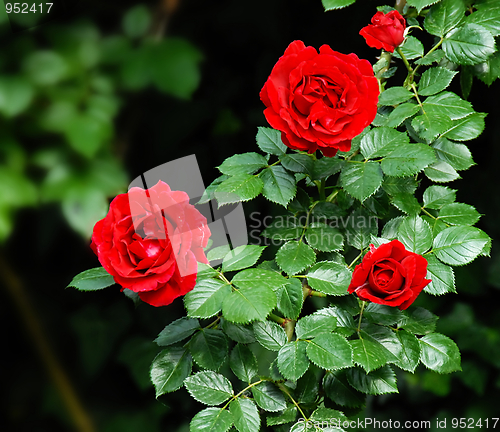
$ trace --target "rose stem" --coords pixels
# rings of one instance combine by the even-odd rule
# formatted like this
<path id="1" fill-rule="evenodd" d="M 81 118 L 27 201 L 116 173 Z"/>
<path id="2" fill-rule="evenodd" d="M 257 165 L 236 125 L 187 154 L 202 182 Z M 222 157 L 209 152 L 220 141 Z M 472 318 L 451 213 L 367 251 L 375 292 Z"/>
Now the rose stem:
<path id="1" fill-rule="evenodd" d="M 363 312 L 366 304 L 366 301 L 362 301 L 362 304 L 359 318 L 357 331 L 359 334 L 360 330 L 361 324 Z"/>

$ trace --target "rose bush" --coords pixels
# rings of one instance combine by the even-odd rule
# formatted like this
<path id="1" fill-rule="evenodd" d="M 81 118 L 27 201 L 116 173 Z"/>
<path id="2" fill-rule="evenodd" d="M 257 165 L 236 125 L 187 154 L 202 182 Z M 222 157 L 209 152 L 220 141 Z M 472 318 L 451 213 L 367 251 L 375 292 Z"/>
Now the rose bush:
<path id="1" fill-rule="evenodd" d="M 403 41 L 406 24 L 405 20 L 398 11 L 394 10 L 384 14 L 383 12 L 379 11 L 371 18 L 371 24 L 361 29 L 359 33 L 361 35 L 365 38 L 367 44 L 371 47 L 379 49 L 383 49 L 392 53 Z"/>
<path id="2" fill-rule="evenodd" d="M 356 265 L 348 290 L 349 294 L 355 292 L 360 299 L 384 305 L 395 306 L 402 310 L 407 309 L 414 301 L 420 293 L 431 281 L 425 278 L 427 273 L 427 260 L 420 255 L 406 250 L 403 244 L 397 240 L 392 240 L 391 242 L 383 244 L 376 248 L 372 245 L 360 264 Z"/>
<path id="3" fill-rule="evenodd" d="M 354 54 L 347 55 L 334 51 L 327 45 L 320 47 L 319 54 L 314 47 L 306 47 L 302 41 L 294 41 L 288 47 L 273 69 L 260 94 L 261 99 L 266 106 L 264 113 L 267 120 L 272 127 L 282 132 L 282 140 L 288 147 L 313 153 L 318 149 L 326 156 L 334 156 L 338 150 L 345 151 L 350 150 L 352 138 L 358 135 L 372 122 L 376 115 L 379 90 L 378 82 L 368 61 L 360 59 Z"/>
<path id="4" fill-rule="evenodd" d="M 195 287 L 197 272 L 197 261 L 208 263 L 203 249 L 207 244 L 210 234 L 206 219 L 189 201 L 188 195 L 181 191 L 172 191 L 166 183 L 160 181 L 150 189 L 132 188 L 128 193 L 118 195 L 111 203 L 107 216 L 96 223 L 93 231 L 91 247 L 102 265 L 118 284 L 137 293 L 142 300 L 154 306 L 162 306 L 170 304 L 174 299 L 187 293 Z"/>

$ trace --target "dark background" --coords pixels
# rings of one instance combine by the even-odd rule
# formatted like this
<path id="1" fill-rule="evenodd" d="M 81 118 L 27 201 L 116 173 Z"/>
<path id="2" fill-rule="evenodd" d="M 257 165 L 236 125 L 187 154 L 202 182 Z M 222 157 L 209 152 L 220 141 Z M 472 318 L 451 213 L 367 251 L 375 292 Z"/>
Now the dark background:
<path id="1" fill-rule="evenodd" d="M 382 2 L 364 1 L 340 11 L 324 12 L 320 0 L 228 1 L 175 0 L 142 2 L 80 1 L 70 12 L 35 27 L 23 22 L 11 28 L 6 14 L 0 12 L 0 220 L 0 269 L 2 332 L 2 373 L 0 379 L 4 399 L 0 421 L 1 431 L 78 431 L 42 358 L 56 358 L 52 371 L 63 371 L 97 431 L 188 431 L 190 418 L 203 407 L 191 399 L 184 388 L 156 402 L 147 369 L 159 349 L 152 341 L 166 324 L 184 315 L 181 299 L 162 309 L 143 304 L 136 306 L 115 287 L 91 294 L 65 288 L 76 273 L 100 265 L 88 246 L 92 225 L 105 215 L 108 199 L 125 191 L 130 180 L 162 163 L 195 153 L 206 185 L 219 175 L 215 167 L 232 154 L 255 150 L 256 126 L 267 126 L 258 94 L 275 62 L 291 41 L 298 39 L 317 48 L 324 43 L 343 53 L 354 52 L 373 63 L 379 52 L 368 47 L 358 33 Z M 494 240 L 492 258 L 480 258 L 468 266 L 456 269 L 457 295 L 449 294 L 440 298 L 422 295 L 416 302 L 441 316 L 437 329 L 456 340 L 462 352 L 463 372 L 440 376 L 420 366 L 415 375 L 399 375 L 400 394 L 370 398 L 365 415 L 379 419 L 430 420 L 459 417 L 498 417 L 500 346 L 499 290 L 500 257 Z M 472 204 L 484 215 L 478 225 L 494 238 L 499 238 L 499 110 L 500 84 L 494 83 L 490 88 L 476 79 L 469 99 L 477 111 L 488 113 L 485 132 L 470 145 L 476 164 L 449 186 L 458 189 L 457 201 Z M 173 38 L 192 44 L 182 45 L 166 67 L 159 56 L 151 55 L 151 46 Z M 247 216 L 251 211 L 276 212 L 262 197 L 245 205 Z M 82 115 L 82 122 L 67 117 L 72 110 Z M 433 41 L 413 32 L 429 49 Z M 78 135 L 88 139 L 89 147 L 79 145 Z M 36 57 L 38 53 L 55 53 L 58 60 L 50 57 Z M 460 94 L 459 80 L 455 78 L 452 89 Z M 401 83 L 402 70 L 389 83 Z M 25 98 L 27 102 L 16 110 L 16 104 Z M 63 108 L 56 112 L 53 105 L 60 103 Z"/>

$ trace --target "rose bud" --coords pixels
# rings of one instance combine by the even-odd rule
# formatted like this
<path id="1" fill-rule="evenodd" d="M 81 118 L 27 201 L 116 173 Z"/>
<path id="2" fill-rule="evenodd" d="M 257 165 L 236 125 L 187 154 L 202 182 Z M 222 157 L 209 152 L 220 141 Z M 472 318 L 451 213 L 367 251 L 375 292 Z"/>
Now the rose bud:
<path id="1" fill-rule="evenodd" d="M 371 47 L 385 50 L 392 53 L 403 41 L 406 24 L 405 20 L 398 11 L 394 10 L 386 14 L 380 11 L 377 12 L 371 19 L 371 24 L 361 29 L 359 33 L 361 35 L 365 38 L 367 44 Z"/>
<path id="2" fill-rule="evenodd" d="M 349 294 L 355 292 L 361 300 L 373 302 L 379 304 L 398 307 L 401 311 L 408 308 L 414 301 L 420 293 L 432 280 L 425 279 L 427 272 L 427 260 L 420 255 L 406 250 L 403 244 L 397 240 L 392 240 L 391 242 L 383 244 L 377 248 L 370 244 L 370 250 L 364 257 L 361 263 L 356 266 L 348 290 Z"/>
<path id="3" fill-rule="evenodd" d="M 162 306 L 170 304 L 176 298 L 185 294 L 194 288 L 197 276 L 197 261 L 208 263 L 204 251 L 211 233 L 207 225 L 207 220 L 189 201 L 188 195 L 181 191 L 172 191 L 166 183 L 159 181 L 156 185 L 146 190 L 135 187 L 130 189 L 128 193 L 118 195 L 111 203 L 108 214 L 94 226 L 91 247 L 102 265 L 118 284 L 137 293 L 142 300 L 154 306 Z"/>
<path id="4" fill-rule="evenodd" d="M 282 132 L 281 137 L 284 144 L 293 149 L 314 153 L 318 149 L 326 156 L 334 156 L 338 150 L 347 151 L 351 149 L 351 140 L 362 132 L 364 128 L 370 124 L 376 116 L 379 91 L 378 81 L 374 76 L 371 64 L 366 60 L 359 59 L 355 54 L 346 55 L 332 50 L 328 45 L 323 45 L 318 52 L 312 47 L 306 47 L 302 41 L 294 41 L 289 45 L 284 54 L 277 62 L 260 93 L 260 97 L 265 106 L 264 115 L 271 126 Z"/>

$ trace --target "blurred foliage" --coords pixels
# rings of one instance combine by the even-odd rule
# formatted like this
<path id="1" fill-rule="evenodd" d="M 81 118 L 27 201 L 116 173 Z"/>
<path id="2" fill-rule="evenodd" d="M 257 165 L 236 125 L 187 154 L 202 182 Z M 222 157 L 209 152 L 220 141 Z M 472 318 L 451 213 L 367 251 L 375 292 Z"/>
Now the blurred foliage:
<path id="1" fill-rule="evenodd" d="M 67 16 L 24 31 L 12 32 L 4 9 L 0 7 L 0 36 L 3 42 L 0 54 L 0 237 L 3 253 L 24 282 L 53 345 L 100 432 L 161 431 L 188 432 L 190 419 L 202 408 L 183 390 L 157 401 L 147 379 L 147 368 L 159 348 L 150 342 L 168 323 L 184 315 L 181 301 L 160 310 L 141 303 L 136 309 L 132 301 L 117 291 L 91 294 L 63 290 L 74 274 L 99 264 L 87 245 L 94 223 L 105 215 L 110 198 L 126 190 L 128 180 L 157 165 L 196 152 L 207 184 L 217 175 L 213 168 L 231 154 L 254 150 L 256 125 L 265 125 L 258 93 L 277 57 L 294 38 L 317 47 L 326 42 L 341 52 L 354 52 L 374 63 L 374 54 L 361 37 L 348 40 L 345 22 L 351 35 L 371 20 L 372 9 L 359 10 L 356 19 L 348 9 L 324 15 L 321 3 L 308 0 L 257 0 L 251 4 L 231 1 L 208 2 L 185 0 L 174 14 L 165 19 L 161 2 L 88 2 Z M 415 305 L 426 307 L 440 316 L 437 329 L 455 339 L 463 355 L 463 372 L 441 376 L 420 366 L 415 375 L 399 375 L 400 394 L 376 398 L 362 415 L 384 419 L 431 420 L 437 417 L 498 417 L 497 396 L 500 390 L 500 317 L 496 311 L 500 295 L 500 256 L 498 244 L 494 242 L 491 259 L 483 258 L 456 272 L 457 293 L 442 297 L 420 296 Z M 4 357 L 2 385 L 9 401 L 1 406 L 0 429 L 8 431 L 74 431 L 66 410 L 42 366 L 12 301 L 7 296 L 0 309 L 7 330 L 4 343 L 10 353 Z M 500 160 L 498 109 L 499 88 L 476 83 L 469 98 L 476 110 L 489 113 L 484 134 L 470 146 L 477 165 L 464 174 L 460 181 L 461 200 L 474 204 L 483 215 L 479 226 L 496 239 L 500 239 L 500 196 L 495 191 Z M 253 209 L 268 213 L 265 201 L 244 206 L 248 215 Z"/>

